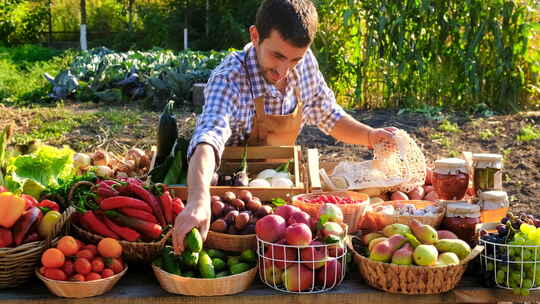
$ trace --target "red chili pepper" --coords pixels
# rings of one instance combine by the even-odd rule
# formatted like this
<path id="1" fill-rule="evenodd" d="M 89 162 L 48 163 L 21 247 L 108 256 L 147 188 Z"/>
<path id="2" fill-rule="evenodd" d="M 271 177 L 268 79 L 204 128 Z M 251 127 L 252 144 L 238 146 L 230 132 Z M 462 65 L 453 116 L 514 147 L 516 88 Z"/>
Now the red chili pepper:
<path id="1" fill-rule="evenodd" d="M 115 239 L 119 239 L 118 235 L 114 232 L 109 229 L 102 221 L 100 221 L 93 211 L 89 210 L 88 209 L 81 217 L 81 221 L 86 227 L 88 229 L 95 233 L 99 234 L 103 236 L 110 237 Z"/>
<path id="2" fill-rule="evenodd" d="M 174 198 L 172 204 L 172 209 L 174 216 L 174 218 L 183 211 L 184 207 L 184 205 L 181 199 L 179 198 Z"/>
<path id="3" fill-rule="evenodd" d="M 158 222 L 155 216 L 151 213 L 143 210 L 131 208 L 119 208 L 118 211 L 125 215 L 151 222 L 157 224 Z"/>
<path id="4" fill-rule="evenodd" d="M 161 235 L 162 231 L 162 226 L 154 223 L 131 217 L 126 216 L 120 213 L 115 211 L 110 210 L 105 212 L 105 215 L 113 220 L 117 223 L 124 226 L 134 229 L 140 233 L 153 239 L 159 239 Z"/>
<path id="5" fill-rule="evenodd" d="M 165 226 L 166 224 L 165 218 L 159 202 L 157 198 L 150 192 L 142 187 L 142 186 L 135 183 L 128 183 L 128 190 L 132 193 L 140 198 L 149 204 L 152 208 L 154 214 L 158 220 L 158 221 L 161 226 Z"/>
<path id="6" fill-rule="evenodd" d="M 119 194 L 119 193 L 115 188 L 114 190 L 113 185 L 120 185 L 119 183 L 112 181 L 114 183 L 109 183 L 108 184 L 109 180 L 105 181 L 103 181 L 97 184 L 96 188 L 93 188 L 96 190 L 94 190 L 97 195 L 102 198 L 106 198 L 116 196 L 120 195 Z"/>
<path id="7" fill-rule="evenodd" d="M 36 206 L 40 208 L 46 208 L 50 210 L 58 211 L 59 212 L 60 210 L 59 205 L 55 202 L 50 200 L 44 199 L 46 200 L 43 200 L 39 203 Z"/>
<path id="8" fill-rule="evenodd" d="M 38 222 L 39 218 L 43 215 L 38 207 L 32 207 L 23 214 L 17 221 L 14 225 L 12 229 L 14 242 L 16 246 L 22 244 L 23 240 L 34 223 Z"/>
<path id="9" fill-rule="evenodd" d="M 160 197 L 161 205 L 165 219 L 166 223 L 169 224 L 173 224 L 174 217 L 172 209 L 172 198 L 167 190 Z"/>
<path id="10" fill-rule="evenodd" d="M 113 231 L 118 234 L 121 238 L 127 241 L 133 242 L 139 239 L 140 238 L 140 234 L 136 231 L 130 228 L 121 226 L 118 225 L 111 220 L 105 216 L 103 219 L 104 223 Z"/>
<path id="11" fill-rule="evenodd" d="M 154 209 L 146 202 L 135 198 L 124 196 L 114 196 L 116 197 L 111 197 L 103 199 L 100 204 L 100 208 L 104 210 L 108 210 L 122 208 L 131 208 L 143 210 L 150 212 Z"/>
<path id="12" fill-rule="evenodd" d="M 27 210 L 38 205 L 38 201 L 32 196 L 27 194 L 21 194 L 21 197 L 25 199 L 26 203 L 25 208 L 25 210 Z"/>

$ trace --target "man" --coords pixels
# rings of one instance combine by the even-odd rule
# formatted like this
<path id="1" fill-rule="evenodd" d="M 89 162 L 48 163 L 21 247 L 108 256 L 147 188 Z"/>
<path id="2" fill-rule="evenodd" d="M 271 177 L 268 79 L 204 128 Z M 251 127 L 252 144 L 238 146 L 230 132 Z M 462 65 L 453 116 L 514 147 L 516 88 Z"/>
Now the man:
<path id="1" fill-rule="evenodd" d="M 188 177 L 188 200 L 185 210 L 176 218 L 173 242 L 176 253 L 183 251 L 185 234 L 194 227 L 198 227 L 204 239 L 209 229 L 211 215 L 210 204 L 210 184 L 213 173 L 218 168 L 225 144 L 232 145 L 294 145 L 296 138 L 304 124 L 316 125 L 324 132 L 343 142 L 371 147 L 382 140 L 391 141 L 395 128 L 374 129 L 359 122 L 347 114 L 336 103 L 334 94 L 328 87 L 318 67 L 317 61 L 309 48 L 315 36 L 318 20 L 316 9 L 310 0 L 265 0 L 258 9 L 255 26 L 249 27 L 251 42 L 242 51 L 231 54 L 213 71 L 205 90 L 205 105 L 188 149 L 189 164 Z"/>

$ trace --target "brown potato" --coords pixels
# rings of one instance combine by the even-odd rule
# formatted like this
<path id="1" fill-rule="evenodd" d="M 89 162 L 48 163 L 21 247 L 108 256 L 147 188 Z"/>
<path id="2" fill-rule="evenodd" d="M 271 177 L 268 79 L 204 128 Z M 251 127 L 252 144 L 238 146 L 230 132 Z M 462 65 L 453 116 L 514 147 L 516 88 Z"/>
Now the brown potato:
<path id="1" fill-rule="evenodd" d="M 217 219 L 211 224 L 210 229 L 211 230 L 215 232 L 225 233 L 228 229 L 228 226 L 225 220 L 223 219 Z"/>
<path id="2" fill-rule="evenodd" d="M 273 213 L 273 210 L 271 206 L 267 205 L 262 205 L 255 213 L 255 215 L 259 218 L 261 218 L 265 216 Z"/>
<path id="3" fill-rule="evenodd" d="M 239 193 L 238 197 L 246 203 L 252 199 L 253 197 L 252 193 L 248 190 L 241 190 Z"/>
<path id="4" fill-rule="evenodd" d="M 225 204 L 221 201 L 217 201 L 213 200 L 211 203 L 211 209 L 212 215 L 216 217 L 220 217 L 223 213 L 223 208 L 224 210 Z"/>
<path id="5" fill-rule="evenodd" d="M 228 191 L 223 194 L 222 199 L 226 202 L 232 202 L 235 198 L 236 200 L 236 196 L 233 192 L 229 191 Z"/>
<path id="6" fill-rule="evenodd" d="M 253 212 L 257 212 L 257 211 L 262 205 L 263 204 L 259 201 L 251 199 L 252 200 L 247 201 L 246 205 L 247 209 L 251 210 Z"/>
<path id="7" fill-rule="evenodd" d="M 245 205 L 244 201 L 238 198 L 236 198 L 231 201 L 231 205 L 238 209 L 239 210 L 243 210 L 245 209 Z"/>
<path id="8" fill-rule="evenodd" d="M 241 212 L 235 219 L 235 228 L 238 230 L 242 230 L 248 223 L 250 219 L 250 215 L 246 212 Z"/>
<path id="9" fill-rule="evenodd" d="M 235 222 L 236 217 L 240 214 L 239 213 L 237 210 L 233 210 L 231 211 L 225 215 L 225 220 L 228 224 L 233 225 Z"/>

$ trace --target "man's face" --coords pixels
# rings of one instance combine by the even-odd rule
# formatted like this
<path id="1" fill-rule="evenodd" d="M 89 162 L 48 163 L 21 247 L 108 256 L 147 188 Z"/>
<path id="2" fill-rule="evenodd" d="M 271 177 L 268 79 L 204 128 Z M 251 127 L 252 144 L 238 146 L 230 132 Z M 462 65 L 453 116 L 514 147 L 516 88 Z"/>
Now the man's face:
<path id="1" fill-rule="evenodd" d="M 284 40 L 281 35 L 277 30 L 272 30 L 269 36 L 261 42 L 256 27 L 252 26 L 250 29 L 250 33 L 253 45 L 256 47 L 258 62 L 264 78 L 270 83 L 275 85 L 286 78 L 291 69 L 302 59 L 309 47 L 309 46 L 299 48 Z"/>

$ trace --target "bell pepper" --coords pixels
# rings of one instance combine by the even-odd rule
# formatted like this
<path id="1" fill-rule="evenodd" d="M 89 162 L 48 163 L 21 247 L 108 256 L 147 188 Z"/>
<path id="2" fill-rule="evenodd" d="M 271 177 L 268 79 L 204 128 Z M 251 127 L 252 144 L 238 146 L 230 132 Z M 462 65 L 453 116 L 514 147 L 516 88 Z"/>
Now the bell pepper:
<path id="1" fill-rule="evenodd" d="M 18 196 L 12 195 L 0 195 L 0 226 L 7 228 L 11 228 L 23 213 L 25 210 L 26 200 Z"/>
<path id="2" fill-rule="evenodd" d="M 27 210 L 33 207 L 38 205 L 38 201 L 32 196 L 27 194 L 21 194 L 21 196 L 26 202 L 25 210 Z"/>
<path id="3" fill-rule="evenodd" d="M 60 210 L 59 206 L 56 202 L 49 200 L 45 199 L 38 203 L 36 206 L 41 209 L 44 214 L 47 213 L 52 210 L 52 211 L 56 211 L 59 212 Z"/>
<path id="4" fill-rule="evenodd" d="M 12 233 L 10 229 L 2 228 L 0 228 L 0 248 L 2 248 L 7 247 L 11 245 L 13 241 L 13 238 Z"/>

